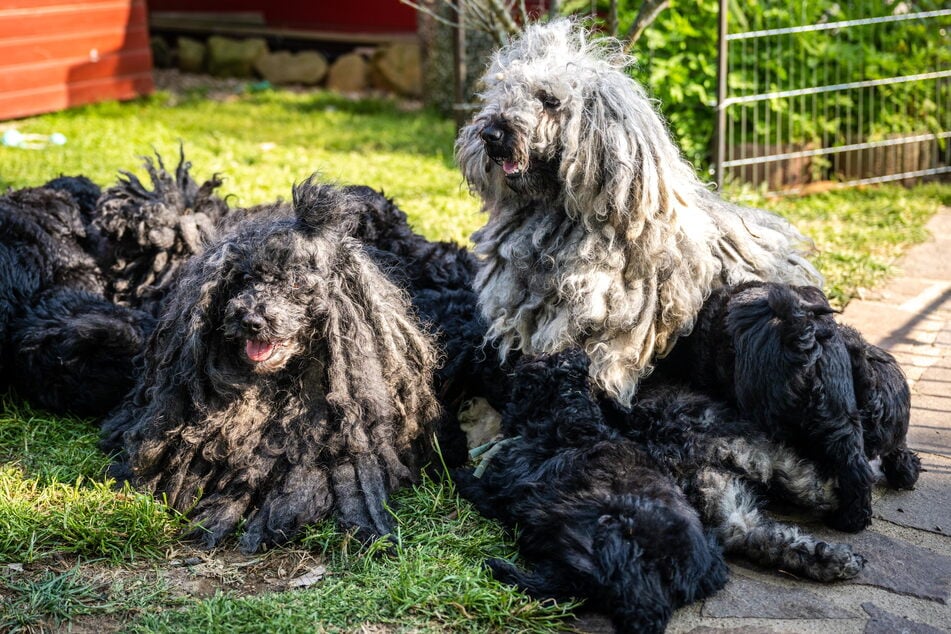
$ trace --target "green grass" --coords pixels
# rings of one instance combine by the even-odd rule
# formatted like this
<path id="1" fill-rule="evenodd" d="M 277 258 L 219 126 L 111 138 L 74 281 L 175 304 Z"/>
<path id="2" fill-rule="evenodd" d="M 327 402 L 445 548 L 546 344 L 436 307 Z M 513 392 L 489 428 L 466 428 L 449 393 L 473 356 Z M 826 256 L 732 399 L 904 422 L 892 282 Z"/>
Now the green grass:
<path id="1" fill-rule="evenodd" d="M 6 395 L 0 419 L 0 562 L 27 564 L 27 573 L 0 575 L 0 630 L 46 631 L 65 628 L 72 620 L 120 616 L 133 631 L 268 632 L 351 631 L 366 623 L 391 631 L 477 632 L 498 631 L 551 631 L 565 628 L 570 606 L 536 603 L 491 580 L 480 564 L 488 556 L 512 557 L 514 549 L 495 524 L 478 517 L 444 479 L 429 480 L 394 497 L 400 541 L 386 552 L 383 544 L 364 550 L 327 522 L 309 529 L 296 545 L 323 557 L 329 572 L 321 582 L 303 590 L 240 597 L 228 588 L 205 600 L 169 597 L 161 574 L 102 581 L 89 568 L 123 571 L 129 562 L 145 560 L 162 567 L 165 550 L 180 548 L 174 538 L 184 522 L 153 498 L 115 487 L 103 477 L 107 460 L 96 448 L 97 432 L 90 421 L 48 416 Z M 15 122 L 21 132 L 66 134 L 67 145 L 34 152 L 0 147 L 0 187 L 34 186 L 60 174 L 84 174 L 103 185 L 114 183 L 119 168 L 142 174 L 139 157 L 156 150 L 173 163 L 182 140 L 198 180 L 221 172 L 232 205 L 250 205 L 289 197 L 291 185 L 316 171 L 341 183 L 365 183 L 393 195 L 417 229 L 432 239 L 465 240 L 484 220 L 452 162 L 453 124 L 428 112 L 406 112 L 393 102 L 374 100 L 353 101 L 322 92 L 299 94 L 281 91 L 237 95 L 224 101 L 210 101 L 197 91 L 182 96 L 163 93 L 128 103 L 105 103 Z M 926 238 L 925 223 L 941 204 L 951 204 L 951 185 L 913 188 L 887 187 L 832 192 L 807 198 L 757 201 L 789 218 L 816 241 L 828 292 L 839 305 L 883 280 L 909 246 Z M 63 572 L 63 557 L 76 564 Z"/>
<path id="2" fill-rule="evenodd" d="M 910 246 L 928 239 L 926 223 L 941 205 L 951 205 L 951 185 L 933 185 L 909 189 L 898 186 L 833 191 L 804 198 L 787 198 L 767 202 L 763 205 L 788 218 L 801 230 L 815 241 L 818 251 L 815 262 L 826 278 L 826 290 L 835 305 L 843 306 L 864 290 L 874 287 L 895 271 L 894 265 Z"/>
<path id="3" fill-rule="evenodd" d="M 120 616 L 128 618 L 160 602 L 174 603 L 169 598 L 169 587 L 164 581 L 148 578 L 133 581 L 119 580 L 109 581 L 86 574 L 81 566 L 75 566 L 63 572 L 43 571 L 36 575 L 6 573 L 6 578 L 0 577 L 0 632 L 40 632 L 63 631 L 66 625 L 79 617 L 93 617 Z"/>
<path id="4" fill-rule="evenodd" d="M 213 633 L 313 632 L 316 624 L 329 631 L 352 631 L 365 622 L 387 625 L 398 631 L 470 632 L 475 633 L 511 631 L 534 632 L 563 631 L 571 605 L 537 602 L 493 580 L 481 564 L 484 557 L 514 557 L 513 548 L 498 526 L 481 518 L 468 503 L 460 500 L 448 480 L 425 478 L 421 485 L 399 492 L 393 499 L 397 521 L 397 534 L 394 542 L 380 541 L 364 549 L 337 531 L 332 521 L 310 528 L 299 544 L 324 553 L 331 574 L 307 590 L 240 598 L 217 596 L 180 611 L 167 611 L 142 617 L 130 629 L 140 632 L 176 632 L 189 631 Z"/>
<path id="5" fill-rule="evenodd" d="M 246 206 L 290 197 L 290 187 L 316 171 L 337 182 L 368 184 L 396 198 L 418 228 L 430 235 L 463 241 L 480 222 L 477 201 L 469 195 L 453 162 L 453 123 L 428 112 L 404 112 L 393 102 L 382 100 L 353 101 L 325 92 L 302 94 L 276 91 L 240 95 L 225 101 L 210 101 L 195 92 L 183 97 L 162 93 L 127 103 L 102 103 L 18 122 L 19 131 L 44 134 L 59 132 L 68 137 L 67 145 L 36 151 L 0 147 L 0 187 L 38 185 L 56 175 L 82 173 L 104 186 L 115 182 L 118 168 L 139 172 L 139 157 L 157 150 L 169 161 L 176 160 L 180 140 L 198 178 L 206 178 L 216 171 L 226 177 L 222 192 L 233 195 L 231 204 Z"/>

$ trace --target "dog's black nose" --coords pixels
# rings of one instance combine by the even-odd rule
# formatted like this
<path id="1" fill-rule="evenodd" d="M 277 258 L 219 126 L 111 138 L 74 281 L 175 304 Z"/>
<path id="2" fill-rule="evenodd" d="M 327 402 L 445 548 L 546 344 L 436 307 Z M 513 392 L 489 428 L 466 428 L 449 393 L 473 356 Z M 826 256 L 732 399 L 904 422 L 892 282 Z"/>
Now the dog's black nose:
<path id="1" fill-rule="evenodd" d="M 493 124 L 489 124 L 480 131 L 480 136 L 483 141 L 489 143 L 498 143 L 503 139 L 504 135 L 502 128 Z"/>
<path id="2" fill-rule="evenodd" d="M 250 333 L 259 333 L 266 325 L 265 319 L 260 315 L 253 313 L 243 316 L 242 323 L 243 327 Z"/>

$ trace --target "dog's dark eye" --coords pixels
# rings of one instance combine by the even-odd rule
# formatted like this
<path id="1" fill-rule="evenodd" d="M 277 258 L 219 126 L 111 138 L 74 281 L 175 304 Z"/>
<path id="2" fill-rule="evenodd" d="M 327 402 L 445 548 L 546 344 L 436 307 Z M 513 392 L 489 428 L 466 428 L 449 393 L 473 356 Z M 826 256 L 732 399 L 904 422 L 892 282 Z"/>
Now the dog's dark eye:
<path id="1" fill-rule="evenodd" d="M 559 108 L 561 104 L 559 99 L 547 93 L 542 92 L 537 95 L 538 98 L 541 102 L 544 108 L 548 110 L 554 110 Z"/>

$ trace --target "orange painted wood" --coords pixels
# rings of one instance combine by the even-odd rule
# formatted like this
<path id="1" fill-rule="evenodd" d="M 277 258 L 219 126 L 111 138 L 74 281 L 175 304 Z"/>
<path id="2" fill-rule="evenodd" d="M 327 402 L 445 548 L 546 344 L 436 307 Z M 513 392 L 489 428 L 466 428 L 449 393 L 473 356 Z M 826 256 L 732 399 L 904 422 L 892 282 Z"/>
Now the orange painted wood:
<path id="1" fill-rule="evenodd" d="M 0 120 L 31 115 L 103 100 L 132 98 L 153 91 L 145 0 L 5 0 L 0 3 Z"/>
<path id="2" fill-rule="evenodd" d="M 151 72 L 129 77 L 117 78 L 113 77 L 70 85 L 60 84 L 33 91 L 13 93 L 0 93 L 0 113 L 5 113 L 5 119 L 19 118 L 43 112 L 52 112 L 75 106 L 111 99 L 124 100 L 133 98 L 151 91 L 153 86 Z"/>
<path id="3" fill-rule="evenodd" d="M 37 37 L 0 40 L 0 69 L 57 60 L 82 58 L 88 61 L 94 57 L 93 52 L 100 57 L 123 50 L 149 49 L 149 35 L 146 27 L 142 26 L 125 32 L 116 30 L 93 33 L 78 32 Z"/>
<path id="4" fill-rule="evenodd" d="M 82 58 L 57 60 L 8 68 L 0 72 L 0 93 L 9 92 L 27 91 L 58 84 L 68 84 L 111 77 L 120 77 L 135 74 L 150 66 L 150 51 L 143 49 L 136 51 L 123 51 L 102 57 L 94 63 Z"/>
<path id="5" fill-rule="evenodd" d="M 145 5 L 141 3 L 134 3 L 127 1 L 86 6 L 81 3 L 72 3 L 59 7 L 29 11 L 16 11 L 0 10 L 0 39 L 13 38 L 22 38 L 60 33 L 93 32 L 105 30 L 124 30 L 133 24 L 144 24 L 146 19 Z"/>

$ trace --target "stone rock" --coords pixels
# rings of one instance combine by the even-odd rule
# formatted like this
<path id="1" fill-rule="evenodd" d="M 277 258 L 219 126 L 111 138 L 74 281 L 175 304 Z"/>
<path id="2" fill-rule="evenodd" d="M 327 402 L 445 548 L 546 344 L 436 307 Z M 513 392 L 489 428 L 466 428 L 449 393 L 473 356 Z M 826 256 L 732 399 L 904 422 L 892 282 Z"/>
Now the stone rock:
<path id="1" fill-rule="evenodd" d="M 210 74 L 221 77 L 236 77 L 249 78 L 254 76 L 254 62 L 269 51 L 265 40 L 260 38 L 252 38 L 239 40 L 217 36 L 213 36 L 208 39 L 207 67 Z"/>
<path id="2" fill-rule="evenodd" d="M 179 37 L 176 42 L 178 62 L 178 67 L 182 72 L 198 73 L 203 72 L 205 68 L 205 59 L 207 51 L 207 47 L 202 42 L 186 37 Z"/>
<path id="3" fill-rule="evenodd" d="M 913 621 L 890 613 L 877 607 L 873 603 L 867 602 L 860 605 L 871 619 L 865 625 L 864 634 L 941 634 L 942 631 L 929 625 Z"/>
<path id="4" fill-rule="evenodd" d="M 720 592 L 705 601 L 701 613 L 704 617 L 723 618 L 727 617 L 791 619 L 855 619 L 855 615 L 806 590 L 795 587 L 774 585 L 749 578 L 734 575 Z"/>
<path id="5" fill-rule="evenodd" d="M 738 627 L 712 627 L 705 625 L 691 629 L 687 634 L 776 634 L 776 631 L 760 625 L 742 625 Z"/>
<path id="6" fill-rule="evenodd" d="M 873 507 L 875 517 L 900 525 L 946 535 L 951 535 L 951 459 L 946 457 L 932 454 L 920 454 L 924 468 L 913 491 L 896 491 L 888 490 L 880 499 L 876 500 Z"/>
<path id="7" fill-rule="evenodd" d="M 353 53 L 343 55 L 336 59 L 330 67 L 327 77 L 326 85 L 328 89 L 343 93 L 350 93 L 363 91 L 367 88 L 368 64 L 361 55 Z"/>
<path id="8" fill-rule="evenodd" d="M 297 54 L 286 51 L 280 51 L 261 55 L 254 63 L 254 68 L 262 78 L 275 85 L 288 84 L 295 84 L 316 85 L 325 77 L 328 67 L 326 59 L 319 53 L 315 51 L 303 51 Z"/>
<path id="9" fill-rule="evenodd" d="M 377 86 L 401 95 L 415 97 L 420 95 L 422 91 L 422 75 L 420 49 L 417 44 L 406 42 L 395 42 L 377 49 L 372 58 L 372 75 Z"/>
<path id="10" fill-rule="evenodd" d="M 173 52 L 167 41 L 162 37 L 153 35 L 150 39 L 150 45 L 154 67 L 159 68 L 172 68 L 174 64 L 174 59 Z"/>
<path id="11" fill-rule="evenodd" d="M 874 586 L 899 594 L 947 604 L 951 590 L 951 558 L 917 546 L 870 531 L 849 536 L 849 541 L 854 550 L 868 559 L 864 569 L 851 583 Z"/>

